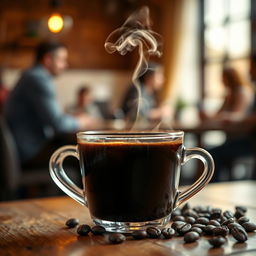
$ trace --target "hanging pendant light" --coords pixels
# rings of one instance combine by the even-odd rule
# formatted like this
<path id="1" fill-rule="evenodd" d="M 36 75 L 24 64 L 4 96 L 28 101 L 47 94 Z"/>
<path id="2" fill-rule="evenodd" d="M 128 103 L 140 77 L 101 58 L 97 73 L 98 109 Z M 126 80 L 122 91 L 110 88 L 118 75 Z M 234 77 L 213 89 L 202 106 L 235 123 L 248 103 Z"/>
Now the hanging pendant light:
<path id="1" fill-rule="evenodd" d="M 48 22 L 48 26 L 49 30 L 53 33 L 58 33 L 63 30 L 64 25 L 64 21 L 63 17 L 59 14 L 58 13 L 54 13 L 49 17 Z"/>

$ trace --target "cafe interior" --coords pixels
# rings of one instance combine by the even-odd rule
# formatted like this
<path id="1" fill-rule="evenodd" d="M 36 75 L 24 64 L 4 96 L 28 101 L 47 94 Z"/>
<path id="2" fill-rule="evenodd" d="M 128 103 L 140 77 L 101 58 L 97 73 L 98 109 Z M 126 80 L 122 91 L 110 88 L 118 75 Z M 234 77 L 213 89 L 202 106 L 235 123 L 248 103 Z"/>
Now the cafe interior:
<path id="1" fill-rule="evenodd" d="M 23 72 L 34 65 L 36 48 L 43 42 L 57 42 L 65 45 L 68 52 L 68 64 L 62 73 L 51 77 L 56 96 L 56 103 L 64 115 L 79 116 L 75 109 L 79 100 L 78 92 L 84 87 L 89 94 L 89 103 L 95 108 L 91 112 L 84 106 L 83 111 L 93 119 L 100 117 L 100 123 L 90 123 L 82 130 L 113 130 L 117 131 L 132 130 L 137 121 L 128 116 L 122 108 L 128 91 L 132 88 L 140 87 L 139 78 L 145 74 L 152 63 L 154 68 L 160 67 L 162 74 L 161 86 L 150 95 L 154 98 L 154 109 L 135 128 L 149 131 L 160 130 L 183 130 L 185 134 L 185 147 L 202 147 L 211 153 L 216 163 L 216 170 L 221 175 L 216 181 L 255 179 L 256 150 L 242 150 L 238 144 L 230 149 L 231 159 L 223 168 L 217 165 L 218 158 L 215 149 L 230 141 L 245 137 L 255 144 L 256 118 L 251 128 L 242 120 L 253 119 L 256 75 L 256 2 L 252 0 L 98 0 L 91 1 L 85 0 L 0 0 L 0 113 L 1 117 L 0 138 L 0 201 L 30 198 L 64 195 L 50 177 L 48 165 L 49 160 L 41 167 L 28 168 L 22 164 L 17 143 L 7 117 L 9 102 Z M 192 184 L 200 173 L 201 165 L 196 159 L 182 166 L 180 185 Z M 81 174 L 69 172 L 75 180 Z M 128 44 L 124 50 L 119 50 L 124 41 Z M 240 149 L 241 154 L 231 151 L 235 148 Z M 224 75 L 225 71 L 231 71 L 228 75 Z M 141 100 L 136 100 L 136 107 Z M 63 141 L 63 145 L 71 143 Z"/>

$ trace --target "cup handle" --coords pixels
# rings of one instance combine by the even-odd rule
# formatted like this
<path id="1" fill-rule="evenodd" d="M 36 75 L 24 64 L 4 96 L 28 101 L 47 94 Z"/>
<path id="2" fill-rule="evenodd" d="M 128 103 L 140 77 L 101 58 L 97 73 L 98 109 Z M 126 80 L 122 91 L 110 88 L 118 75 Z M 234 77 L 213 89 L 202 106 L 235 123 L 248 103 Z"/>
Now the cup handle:
<path id="1" fill-rule="evenodd" d="M 191 159 L 195 158 L 200 160 L 202 161 L 204 165 L 204 169 L 202 175 L 187 189 L 179 194 L 177 205 L 181 204 L 193 196 L 206 186 L 209 182 L 213 175 L 214 171 L 214 162 L 212 156 L 205 150 L 201 148 L 190 148 L 188 149 L 184 148 L 182 161 L 182 165 L 184 164 Z"/>
<path id="2" fill-rule="evenodd" d="M 61 190 L 78 202 L 83 205 L 88 206 L 87 201 L 87 199 L 83 192 L 83 190 L 81 189 L 76 185 L 72 182 L 65 172 L 63 168 L 63 162 L 66 157 L 71 156 L 76 157 L 79 161 L 79 155 L 77 151 L 77 146 L 69 145 L 60 148 L 54 152 L 50 159 L 49 165 L 50 173 L 51 177 Z"/>

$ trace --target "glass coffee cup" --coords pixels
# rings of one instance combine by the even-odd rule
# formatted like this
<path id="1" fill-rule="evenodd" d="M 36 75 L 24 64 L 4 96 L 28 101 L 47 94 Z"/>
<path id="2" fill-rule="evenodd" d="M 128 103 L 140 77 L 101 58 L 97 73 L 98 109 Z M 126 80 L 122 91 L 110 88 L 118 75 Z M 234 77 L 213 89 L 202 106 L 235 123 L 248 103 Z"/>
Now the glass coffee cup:
<path id="1" fill-rule="evenodd" d="M 77 133 L 77 146 L 70 145 L 62 147 L 55 151 L 50 160 L 50 174 L 55 183 L 68 195 L 83 205 L 88 207 L 91 217 L 95 224 L 103 226 L 108 232 L 117 232 L 128 233 L 134 230 L 146 229 L 149 225 L 160 227 L 166 225 L 170 220 L 173 210 L 198 192 L 209 182 L 214 172 L 214 163 L 210 154 L 202 148 L 185 148 L 183 143 L 184 135 L 183 131 L 157 132 L 88 132 Z M 202 161 L 205 168 L 197 181 L 184 191 L 179 192 L 179 186 L 181 166 L 194 157 Z M 83 189 L 78 188 L 67 176 L 63 168 L 63 161 L 68 156 L 75 156 L 79 161 L 82 175 Z"/>

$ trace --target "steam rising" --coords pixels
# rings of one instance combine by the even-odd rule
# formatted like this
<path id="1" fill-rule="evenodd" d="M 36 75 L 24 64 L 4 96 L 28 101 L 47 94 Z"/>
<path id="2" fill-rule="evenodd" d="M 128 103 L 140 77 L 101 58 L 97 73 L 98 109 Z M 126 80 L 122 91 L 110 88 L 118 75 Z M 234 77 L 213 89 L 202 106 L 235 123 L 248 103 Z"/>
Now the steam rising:
<path id="1" fill-rule="evenodd" d="M 122 26 L 111 33 L 106 40 L 105 45 L 104 45 L 107 52 L 111 54 L 117 52 L 123 55 L 134 50 L 138 46 L 139 58 L 132 76 L 132 81 L 136 88 L 138 92 L 138 101 L 135 125 L 138 119 L 141 106 L 143 100 L 141 96 L 141 91 L 140 84 L 138 78 L 144 74 L 147 70 L 148 66 L 148 60 L 150 55 L 155 55 L 160 57 L 162 53 L 159 49 L 160 44 L 159 43 L 161 40 L 159 35 L 150 29 L 150 23 L 149 10 L 146 6 L 130 15 Z"/>

